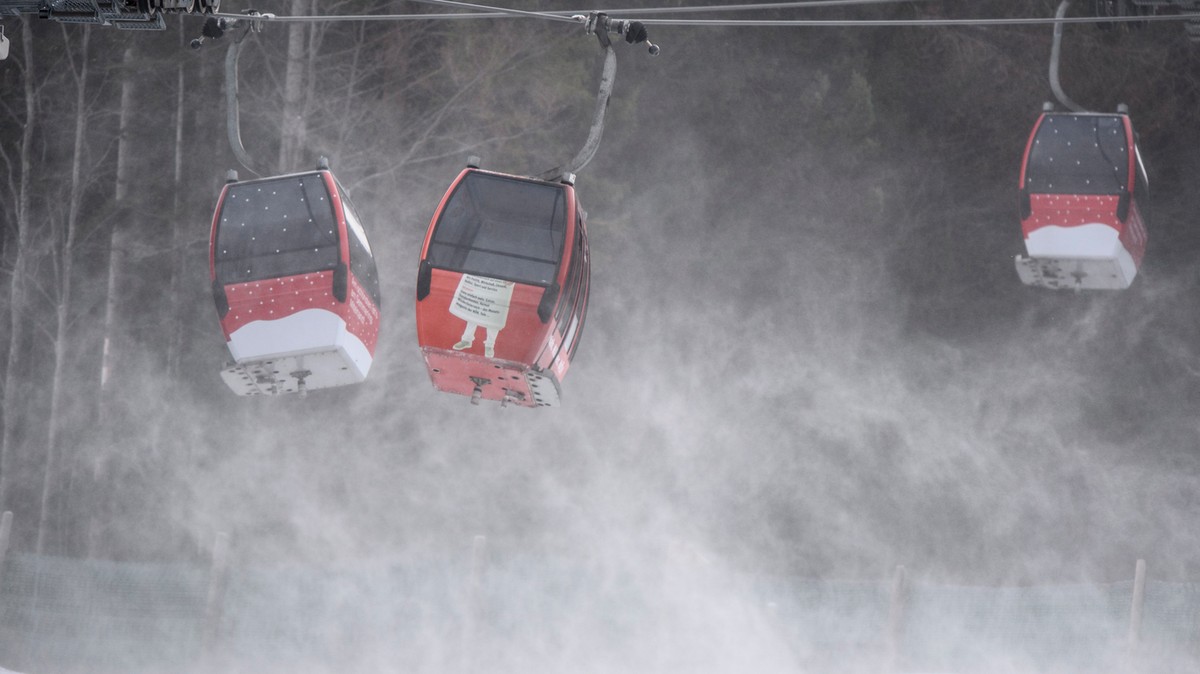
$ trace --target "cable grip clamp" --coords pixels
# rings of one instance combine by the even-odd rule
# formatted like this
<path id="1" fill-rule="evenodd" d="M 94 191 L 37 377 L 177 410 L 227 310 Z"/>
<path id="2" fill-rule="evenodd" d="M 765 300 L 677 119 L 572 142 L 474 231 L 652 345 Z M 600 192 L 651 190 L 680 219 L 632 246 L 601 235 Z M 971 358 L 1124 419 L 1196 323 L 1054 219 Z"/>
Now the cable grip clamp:
<path id="1" fill-rule="evenodd" d="M 611 18 L 604 12 L 593 12 L 587 15 L 576 15 L 571 18 L 584 24 L 585 33 L 596 35 L 602 48 L 607 48 L 611 46 L 610 34 L 622 35 L 628 43 L 633 44 L 645 42 L 648 46 L 649 55 L 657 56 L 661 51 L 659 46 L 649 41 L 646 27 L 642 22 Z"/>

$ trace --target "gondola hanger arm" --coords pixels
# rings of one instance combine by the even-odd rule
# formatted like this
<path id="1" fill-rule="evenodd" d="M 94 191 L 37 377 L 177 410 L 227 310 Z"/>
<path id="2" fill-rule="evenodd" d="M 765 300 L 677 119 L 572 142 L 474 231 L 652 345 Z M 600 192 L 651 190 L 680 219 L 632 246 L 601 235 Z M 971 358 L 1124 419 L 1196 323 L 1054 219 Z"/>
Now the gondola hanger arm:
<path id="1" fill-rule="evenodd" d="M 615 52 L 611 45 L 605 46 L 605 60 L 602 72 L 597 102 L 588 136 L 579 152 L 564 166 L 556 167 L 545 172 L 539 177 L 544 180 L 557 180 L 564 176 L 576 173 L 590 162 L 598 149 L 601 140 L 606 112 L 615 77 L 616 67 Z"/>
<path id="2" fill-rule="evenodd" d="M 614 84 L 616 71 L 616 58 L 610 37 L 610 33 L 622 34 L 630 44 L 645 42 L 649 45 L 649 53 L 656 56 L 661 49 L 647 39 L 647 32 L 642 22 L 622 20 L 615 20 L 602 13 L 593 13 L 585 17 L 575 17 L 583 20 L 587 32 L 596 36 L 605 52 L 605 59 L 600 81 L 595 110 L 588 136 L 582 148 L 565 166 L 556 167 L 545 172 L 538 177 L 544 180 L 557 180 L 576 173 L 587 165 L 595 155 L 601 140 L 607 108 Z"/>
<path id="3" fill-rule="evenodd" d="M 1085 112 L 1086 110 L 1066 95 L 1061 86 L 1059 78 L 1059 65 L 1061 53 L 1061 47 L 1063 28 L 1063 20 L 1072 0 L 1062 0 L 1056 13 L 1056 22 L 1054 26 L 1053 40 L 1049 68 L 1049 78 L 1052 91 L 1060 103 L 1073 112 Z"/>
<path id="4" fill-rule="evenodd" d="M 253 174 L 260 177 L 265 174 L 255 168 L 256 164 L 245 149 L 240 134 L 240 110 L 238 98 L 238 62 L 245 37 L 252 32 L 257 33 L 262 31 L 262 21 L 251 18 L 241 30 L 240 34 L 235 37 L 226 55 L 226 93 L 227 115 L 227 134 L 232 151 L 240 164 Z M 226 21 L 226 26 L 241 22 L 237 21 Z M 252 18 L 258 15 L 256 11 L 250 10 Z"/>
<path id="5" fill-rule="evenodd" d="M 232 18 L 216 16 L 208 16 L 202 29 L 202 36 L 191 41 L 190 47 L 197 50 L 208 40 L 221 39 L 229 29 L 240 29 L 233 39 L 226 54 L 225 70 L 226 82 L 227 134 L 231 149 L 239 163 L 247 170 L 258 177 L 265 175 L 255 168 L 256 164 L 245 149 L 240 136 L 240 112 L 238 98 L 238 64 L 244 40 L 249 33 L 258 33 L 262 31 L 264 21 L 275 17 L 271 14 L 264 14 L 252 9 L 244 10 L 244 18 Z"/>

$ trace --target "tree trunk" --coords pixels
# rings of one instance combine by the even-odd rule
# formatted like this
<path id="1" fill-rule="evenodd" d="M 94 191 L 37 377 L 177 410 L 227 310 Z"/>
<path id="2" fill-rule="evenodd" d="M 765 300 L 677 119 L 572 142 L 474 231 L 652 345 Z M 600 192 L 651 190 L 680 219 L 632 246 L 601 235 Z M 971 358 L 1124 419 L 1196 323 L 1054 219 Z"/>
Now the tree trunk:
<path id="1" fill-rule="evenodd" d="M 88 532 L 87 555 L 96 556 L 105 537 L 103 530 L 104 515 L 109 509 L 101 487 L 111 469 L 114 411 L 110 402 L 113 391 L 112 377 L 116 359 L 115 348 L 119 302 L 119 274 L 125 263 L 127 245 L 125 240 L 130 210 L 129 198 L 132 164 L 130 145 L 133 125 L 134 95 L 134 79 L 129 76 L 122 78 L 118 118 L 118 134 L 114 199 L 118 215 L 114 220 L 109 241 L 109 258 L 106 284 L 105 307 L 97 411 L 102 440 L 95 449 L 91 461 L 90 481 L 93 501 L 88 509 Z M 122 69 L 130 73 L 135 59 L 134 47 L 130 46 L 123 52 Z"/>
<path id="2" fill-rule="evenodd" d="M 46 452 L 35 553 L 44 554 L 50 521 L 50 503 L 58 467 L 60 450 L 58 446 L 66 393 L 66 365 L 75 241 L 83 189 L 82 180 L 83 148 L 87 114 L 88 47 L 91 30 L 84 28 L 78 70 L 73 70 L 77 93 L 71 177 L 68 195 L 66 220 L 59 251 L 58 290 L 54 344 L 54 366 L 51 384 L 50 409 L 47 420 L 48 428 Z"/>
<path id="3" fill-rule="evenodd" d="M 177 67 L 177 81 L 173 189 L 174 194 L 171 242 L 168 254 L 172 261 L 168 291 L 168 306 L 172 312 L 165 356 L 164 394 L 158 401 L 160 408 L 152 429 L 151 446 L 161 449 L 185 474 L 192 466 L 192 450 L 189 444 L 179 442 L 176 435 L 169 432 L 173 427 L 172 408 L 177 404 L 183 388 L 179 383 L 182 375 L 181 361 L 184 342 L 184 325 L 186 318 L 179 312 L 182 306 L 189 315 L 200 307 L 185 306 L 182 289 L 185 268 L 195 218 L 182 212 L 183 194 L 186 188 L 183 177 L 185 102 L 185 72 L 182 60 Z M 167 507 L 176 512 L 190 512 L 187 501 L 190 497 L 187 489 L 169 489 Z M 178 534 L 186 539 L 186 529 Z M 187 36 L 181 29 L 181 36 Z"/>
<path id="4" fill-rule="evenodd" d="M 33 36 L 29 18 L 21 17 L 24 66 L 25 121 L 22 136 L 20 154 L 20 173 L 14 221 L 16 236 L 12 278 L 9 291 L 9 318 L 11 326 L 6 361 L 3 401 L 3 432 L 0 438 L 0 512 L 8 510 L 7 495 L 12 466 L 10 456 L 15 440 L 16 407 L 21 399 L 17 389 L 18 365 L 20 358 L 20 335 L 24 324 L 25 280 L 29 247 L 30 187 L 32 164 L 32 148 L 35 126 L 36 94 L 33 49 Z"/>
<path id="5" fill-rule="evenodd" d="M 184 155 L 184 134 L 186 105 L 184 60 L 177 62 L 177 88 L 175 120 L 173 191 L 173 226 L 170 254 L 172 259 L 169 292 L 169 308 L 181 307 L 181 285 L 192 222 L 180 212 L 183 202 L 182 196 L 186 187 L 183 177 Z M 166 375 L 169 383 L 175 382 L 179 374 L 184 335 L 183 320 L 178 317 L 172 322 L 166 357 Z M 181 49 L 186 34 L 183 30 L 183 18 L 181 14 L 180 21 Z"/>
<path id="6" fill-rule="evenodd" d="M 308 118 L 312 111 L 313 103 L 317 98 L 318 94 L 316 90 L 318 54 L 320 50 L 320 42 L 323 37 L 324 26 L 315 23 L 309 25 L 307 53 L 304 68 L 305 91 L 303 97 L 303 104 L 298 126 L 298 131 L 293 159 L 294 163 L 303 163 L 305 168 L 313 168 L 318 157 L 304 156 L 305 149 L 308 144 Z M 310 0 L 307 10 L 308 15 L 315 15 L 317 11 L 316 0 Z M 292 168 L 302 168 L 294 164 Z"/>
<path id="7" fill-rule="evenodd" d="M 288 37 L 287 62 L 284 81 L 283 111 L 280 128 L 281 134 L 277 172 L 288 172 L 295 168 L 305 129 L 303 110 L 304 82 L 305 68 L 307 61 L 305 57 L 307 23 L 296 22 L 289 25 Z"/>
<path id="8" fill-rule="evenodd" d="M 105 312 L 103 344 L 101 358 L 100 384 L 101 400 L 101 417 L 104 417 L 104 398 L 108 390 L 113 364 L 113 337 L 117 304 L 116 284 L 117 270 L 122 262 L 124 248 L 119 240 L 125 218 L 119 216 L 114 222 L 109 250 L 110 256 Z M 114 200 L 119 211 L 128 206 L 127 199 L 131 161 L 129 155 L 129 145 L 133 99 L 133 78 L 125 77 L 122 81 L 121 88 L 116 166 L 116 182 L 114 188 Z M 123 56 L 123 69 L 131 68 L 134 56 L 132 47 L 127 47 Z"/>

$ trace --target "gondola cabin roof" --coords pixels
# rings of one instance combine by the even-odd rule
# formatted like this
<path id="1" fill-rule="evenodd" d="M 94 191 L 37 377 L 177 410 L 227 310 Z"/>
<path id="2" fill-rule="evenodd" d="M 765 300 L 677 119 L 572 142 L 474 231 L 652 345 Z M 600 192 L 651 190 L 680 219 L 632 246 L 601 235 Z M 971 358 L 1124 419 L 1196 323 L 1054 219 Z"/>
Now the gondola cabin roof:
<path id="1" fill-rule="evenodd" d="M 1027 141 L 1020 176 L 1020 211 L 1023 235 L 1028 257 L 1017 257 L 1017 270 L 1024 283 L 1054 288 L 1095 289 L 1119 289 L 1129 286 L 1137 272 L 1146 244 L 1145 212 L 1148 192 L 1131 122 L 1127 113 L 1076 113 L 1044 112 L 1038 119 Z"/>
<path id="2" fill-rule="evenodd" d="M 581 327 L 587 296 L 588 261 L 584 214 L 579 210 L 573 186 L 472 168 L 463 170 L 444 195 L 430 223 L 422 249 L 416 304 L 418 338 L 434 385 L 441 390 L 531 407 L 557 404 L 559 387 L 573 349 L 563 349 L 569 323 Z"/>
<path id="3" fill-rule="evenodd" d="M 372 361 L 379 328 L 379 286 L 370 246 L 356 213 L 331 171 L 321 170 L 225 184 L 212 223 L 209 260 L 214 299 L 233 362 L 221 374 L 234 391 L 246 395 L 296 392 L 364 381 Z"/>

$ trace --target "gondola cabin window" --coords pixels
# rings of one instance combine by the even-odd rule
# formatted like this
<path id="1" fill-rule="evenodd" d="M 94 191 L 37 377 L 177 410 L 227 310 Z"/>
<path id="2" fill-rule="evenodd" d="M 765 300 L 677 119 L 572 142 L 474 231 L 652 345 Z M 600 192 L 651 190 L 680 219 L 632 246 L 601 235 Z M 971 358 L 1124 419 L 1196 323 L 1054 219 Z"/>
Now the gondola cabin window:
<path id="1" fill-rule="evenodd" d="M 1120 194 L 1128 192 L 1130 160 L 1124 123 L 1122 117 L 1091 115 L 1055 115 L 1046 117 L 1030 149 L 1026 173 L 1026 188 L 1030 193 L 1045 194 Z"/>
<path id="2" fill-rule="evenodd" d="M 216 277 L 223 284 L 239 283 L 302 273 L 334 269 L 339 259 L 337 224 L 328 191 L 321 174 L 311 174 L 265 184 L 251 183 L 230 186 L 221 213 L 215 252 Z"/>
<path id="3" fill-rule="evenodd" d="M 1143 223 L 1152 221 L 1152 203 L 1149 190 L 1148 179 L 1140 153 L 1135 146 L 1135 158 L 1134 202 L 1137 206 L 1137 210 Z"/>
<path id="4" fill-rule="evenodd" d="M 555 364 L 565 371 L 565 367 L 573 357 L 584 317 L 590 278 L 590 269 L 584 223 L 582 213 L 578 218 L 570 265 L 565 285 L 565 292 L 555 317 L 558 332 L 561 338 Z"/>
<path id="5" fill-rule="evenodd" d="M 576 233 L 571 260 L 564 286 L 564 296 L 555 314 L 555 319 L 560 334 L 566 333 L 567 325 L 566 318 L 569 312 L 575 305 L 578 298 L 583 273 L 582 220 L 576 229 Z"/>
<path id="6" fill-rule="evenodd" d="M 381 296 L 379 282 L 374 257 L 369 243 L 356 211 L 345 190 L 339 184 L 339 191 L 343 205 L 348 234 L 350 269 L 353 276 L 362 286 L 371 299 L 376 308 L 381 307 Z"/>
<path id="7" fill-rule="evenodd" d="M 562 250 L 566 226 L 566 205 L 564 189 L 551 185 L 480 173 L 470 173 L 463 179 L 449 199 L 430 241 L 426 259 L 431 266 L 473 275 L 547 287 L 554 282 Z"/>
<path id="8" fill-rule="evenodd" d="M 578 223 L 575 250 L 572 261 L 573 266 L 578 269 L 573 294 L 574 294 L 572 315 L 568 328 L 564 337 L 563 348 L 566 352 L 566 361 L 573 360 L 579 341 L 586 315 L 586 308 L 590 291 L 590 255 L 582 216 Z"/>

